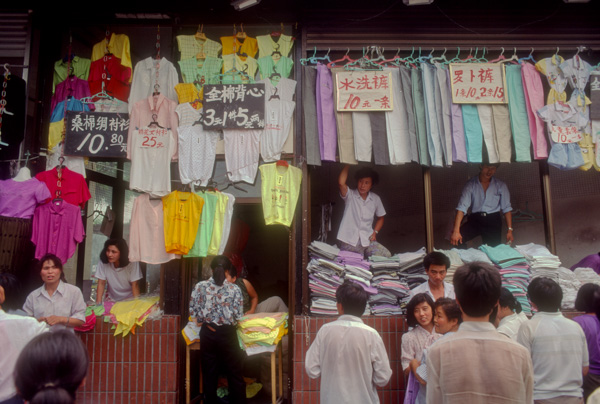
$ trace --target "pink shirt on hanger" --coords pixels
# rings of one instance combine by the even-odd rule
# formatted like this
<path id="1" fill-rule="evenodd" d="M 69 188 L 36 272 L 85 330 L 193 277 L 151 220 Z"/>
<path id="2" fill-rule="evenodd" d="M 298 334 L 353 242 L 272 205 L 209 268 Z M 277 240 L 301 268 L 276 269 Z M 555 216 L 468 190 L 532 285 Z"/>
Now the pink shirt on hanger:
<path id="1" fill-rule="evenodd" d="M 46 185 L 35 178 L 30 179 L 22 182 L 15 181 L 11 179 L 0 181 L 0 216 L 29 219 L 33 216 L 36 206 L 52 197 Z"/>
<path id="2" fill-rule="evenodd" d="M 59 188 L 61 192 L 60 197 L 67 202 L 73 205 L 78 205 L 83 208 L 86 201 L 90 199 L 91 197 L 86 181 L 81 174 L 73 172 L 66 167 L 63 167 L 61 176 L 60 189 L 58 185 L 58 173 L 56 167 L 51 170 L 45 171 L 37 174 L 35 178 L 45 183 L 47 186 L 51 194 L 51 198 L 56 198 Z"/>

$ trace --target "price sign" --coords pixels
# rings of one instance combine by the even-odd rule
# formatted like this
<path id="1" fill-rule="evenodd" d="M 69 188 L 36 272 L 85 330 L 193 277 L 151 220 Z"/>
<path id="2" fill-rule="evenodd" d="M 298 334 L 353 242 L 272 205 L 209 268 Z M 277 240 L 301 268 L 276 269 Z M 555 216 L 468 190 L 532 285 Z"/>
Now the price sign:
<path id="1" fill-rule="evenodd" d="M 127 136 L 129 125 L 129 118 L 128 114 L 119 113 L 97 112 L 79 112 L 67 111 L 66 118 L 66 128 L 64 154 L 70 156 L 101 157 L 108 157 L 115 158 L 126 157 L 127 140 Z"/>
<path id="2" fill-rule="evenodd" d="M 451 63 L 450 70 L 453 103 L 480 104 L 508 103 L 505 88 L 505 74 L 504 65 L 499 63 Z"/>
<path id="3" fill-rule="evenodd" d="M 365 111 L 388 111 L 393 110 L 392 87 L 392 79 L 390 71 L 358 71 L 351 71 L 339 72 L 336 76 L 337 106 L 337 111 L 352 111 L 356 112 Z"/>
<path id="4" fill-rule="evenodd" d="M 581 132 L 576 126 L 570 126 L 564 127 L 551 124 L 550 128 L 551 132 L 551 136 L 552 140 L 556 143 L 575 143 L 580 141 L 584 138 Z"/>
<path id="5" fill-rule="evenodd" d="M 204 129 L 214 130 L 219 129 L 261 129 L 265 127 L 265 86 L 262 84 L 243 84 L 209 85 L 204 85 L 203 122 Z"/>

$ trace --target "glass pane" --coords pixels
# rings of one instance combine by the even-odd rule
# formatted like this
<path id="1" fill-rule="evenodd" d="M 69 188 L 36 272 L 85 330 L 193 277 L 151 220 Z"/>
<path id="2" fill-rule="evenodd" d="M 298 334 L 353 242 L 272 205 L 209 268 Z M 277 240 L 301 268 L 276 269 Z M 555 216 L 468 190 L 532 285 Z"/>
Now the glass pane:
<path id="1" fill-rule="evenodd" d="M 129 161 L 125 161 L 124 164 L 123 171 L 124 169 L 123 176 L 123 180 L 128 182 L 130 179 L 130 174 L 131 164 Z"/>
<path id="2" fill-rule="evenodd" d="M 117 176 L 117 162 L 102 162 L 90 161 L 88 160 L 85 165 L 86 165 L 86 169 L 107 175 L 116 178 Z"/>

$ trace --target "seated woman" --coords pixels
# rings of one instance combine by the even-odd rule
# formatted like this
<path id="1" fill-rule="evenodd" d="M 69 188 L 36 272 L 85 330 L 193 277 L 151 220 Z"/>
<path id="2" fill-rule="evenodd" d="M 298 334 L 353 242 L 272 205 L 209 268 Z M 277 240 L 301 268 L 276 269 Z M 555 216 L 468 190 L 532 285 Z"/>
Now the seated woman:
<path id="1" fill-rule="evenodd" d="M 219 369 L 224 368 L 226 372 L 228 381 L 230 403 L 246 403 L 246 386 L 242 375 L 245 353 L 240 347 L 236 331 L 236 324 L 243 315 L 243 301 L 240 289 L 226 280 L 225 271 L 233 266 L 226 256 L 216 256 L 211 263 L 213 274 L 210 279 L 198 283 L 192 292 L 190 303 L 190 316 L 196 319 L 196 322 L 202 326 L 200 333 L 202 379 L 206 402 L 210 404 L 219 402 L 217 395 Z"/>
<path id="2" fill-rule="evenodd" d="M 280 297 L 274 296 L 268 298 L 262 302 L 258 304 L 258 296 L 252 284 L 247 280 L 237 276 L 237 271 L 235 267 L 232 266 L 226 270 L 225 275 L 228 282 L 235 284 L 239 287 L 242 293 L 244 314 L 284 312 L 288 312 L 288 307 Z"/>
<path id="3" fill-rule="evenodd" d="M 413 328 L 402 336 L 401 349 L 401 363 L 405 376 L 409 375 L 411 369 L 415 369 L 419 366 L 423 351 L 441 336 L 434 329 L 433 317 L 434 307 L 434 303 L 431 297 L 425 293 L 418 293 L 409 302 L 407 306 L 407 322 L 408 326 Z"/>
<path id="4" fill-rule="evenodd" d="M 100 254 L 100 261 L 98 262 L 95 276 L 98 280 L 97 295 L 97 304 L 103 303 L 105 289 L 107 293 L 109 299 L 116 302 L 139 296 L 139 280 L 143 277 L 140 269 L 139 262 L 130 262 L 128 257 L 129 253 L 128 247 L 124 239 L 110 239 L 105 242 L 104 247 Z"/>
<path id="5" fill-rule="evenodd" d="M 86 376 L 89 364 L 89 356 L 86 348 L 80 338 L 65 330 L 56 332 L 42 334 L 33 339 L 25 346 L 18 359 L 15 368 L 15 384 L 20 396 L 29 403 L 37 403 L 70 404 L 76 402 L 76 393 Z"/>
<path id="6" fill-rule="evenodd" d="M 499 320 L 497 331 L 516 341 L 518 330 L 522 323 L 529 320 L 523 311 L 521 305 L 507 288 L 503 287 L 500 296 L 497 315 L 497 320 Z"/>
<path id="7" fill-rule="evenodd" d="M 369 191 L 378 181 L 378 174 L 370 168 L 365 167 L 358 170 L 355 175 L 357 183 L 357 189 L 351 189 L 346 184 L 349 170 L 349 166 L 345 165 L 338 178 L 338 184 L 341 196 L 345 203 L 344 214 L 339 229 L 337 237 L 340 249 L 344 251 L 350 251 L 369 256 L 375 255 L 388 257 L 392 256 L 389 250 L 375 240 L 383 225 L 386 212 L 379 196 Z M 373 219 L 377 218 L 375 225 L 373 227 Z"/>
<path id="8" fill-rule="evenodd" d="M 47 323 L 50 327 L 51 332 L 66 328 L 73 332 L 73 328 L 79 327 L 84 324 L 86 307 L 81 290 L 77 287 L 66 283 L 63 271 L 63 265 L 60 259 L 56 256 L 52 254 L 47 254 L 41 258 L 39 264 L 41 277 L 44 283 L 41 287 L 31 292 L 26 299 L 23 309 L 27 314 Z"/>
<path id="9" fill-rule="evenodd" d="M 600 286 L 596 284 L 586 283 L 579 290 L 575 302 L 575 309 L 586 314 L 572 318 L 579 324 L 583 330 L 585 335 L 588 348 L 589 358 L 589 371 L 583 379 L 583 388 L 584 400 L 586 400 L 596 388 L 600 387 L 600 322 L 597 316 L 597 303 L 600 303 Z"/>

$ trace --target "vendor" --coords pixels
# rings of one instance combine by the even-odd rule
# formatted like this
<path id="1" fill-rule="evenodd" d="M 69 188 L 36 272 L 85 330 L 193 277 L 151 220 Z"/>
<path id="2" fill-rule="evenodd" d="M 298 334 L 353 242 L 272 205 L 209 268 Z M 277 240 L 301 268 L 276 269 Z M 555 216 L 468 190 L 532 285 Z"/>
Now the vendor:
<path id="1" fill-rule="evenodd" d="M 226 270 L 225 275 L 228 282 L 235 284 L 240 288 L 243 298 L 243 306 L 244 314 L 265 313 L 288 312 L 288 307 L 280 297 L 276 296 L 269 297 L 260 303 L 258 303 L 258 296 L 256 291 L 250 282 L 247 280 L 237 276 L 237 272 L 236 268 L 232 266 Z"/>
<path id="2" fill-rule="evenodd" d="M 81 290 L 77 287 L 66 283 L 63 271 L 63 265 L 60 259 L 56 256 L 52 254 L 47 254 L 40 259 L 40 274 L 44 284 L 39 288 L 29 294 L 22 309 L 28 314 L 38 319 L 38 321 L 47 323 L 50 327 L 51 332 L 66 328 L 73 331 L 73 328 L 79 327 L 84 324 L 86 307 Z"/>
<path id="3" fill-rule="evenodd" d="M 240 347 L 236 331 L 237 322 L 243 315 L 243 301 L 240 288 L 228 282 L 225 276 L 226 270 L 233 267 L 229 259 L 223 255 L 215 257 L 211 263 L 213 273 L 210 279 L 198 283 L 192 292 L 190 303 L 190 314 L 201 327 L 200 335 L 202 376 L 203 389 L 205 394 L 206 403 L 215 403 L 219 402 L 217 395 L 219 369 L 224 368 L 226 372 L 228 381 L 230 403 L 246 403 L 246 387 L 242 372 L 245 353 Z"/>
<path id="4" fill-rule="evenodd" d="M 97 265 L 95 276 L 98 280 L 97 293 L 97 303 L 102 303 L 104 299 L 104 293 L 106 289 L 109 300 L 116 302 L 140 296 L 139 281 L 143 277 L 139 266 L 139 262 L 130 262 L 128 257 L 129 253 L 128 247 L 124 239 L 110 239 L 105 242 L 104 247 L 100 254 L 100 260 Z"/>
<path id="5" fill-rule="evenodd" d="M 499 164 L 484 164 L 480 166 L 479 175 L 470 179 L 465 185 L 457 207 L 453 230 L 451 237 L 451 244 L 459 246 L 478 236 L 482 236 L 482 243 L 494 247 L 501 243 L 502 221 L 502 214 L 505 217 L 508 229 L 506 239 L 509 244 L 514 241 L 513 234 L 510 195 L 508 188 L 505 183 L 493 177 Z M 461 225 L 463 218 L 470 208 L 471 212 L 467 217 L 467 222 Z"/>
<path id="6" fill-rule="evenodd" d="M 377 236 L 382 229 L 386 212 L 379 196 L 371 192 L 371 188 L 378 183 L 378 174 L 367 166 L 356 171 L 355 177 L 357 184 L 357 190 L 349 188 L 346 184 L 350 165 L 345 165 L 338 178 L 338 184 L 341 196 L 345 203 L 344 213 L 337 236 L 341 250 L 354 252 L 369 256 L 375 255 L 387 257 L 392 256 L 389 250 L 376 241 Z M 373 222 L 376 217 L 375 226 Z"/>

